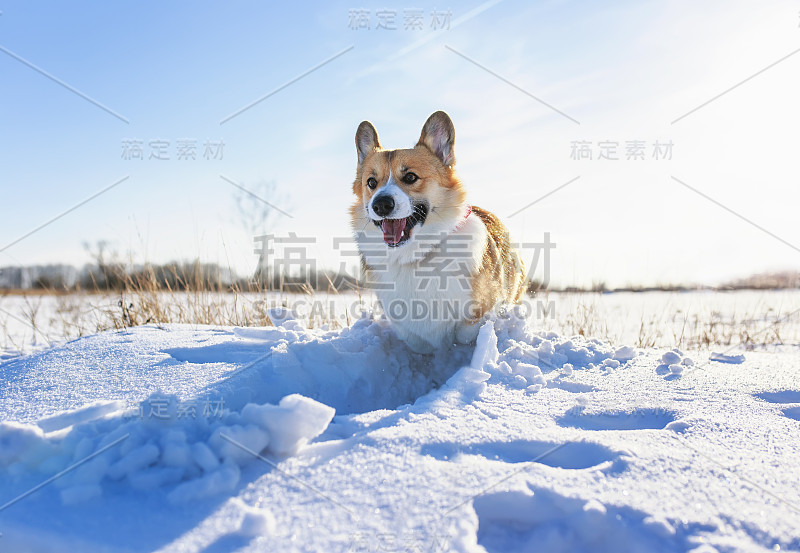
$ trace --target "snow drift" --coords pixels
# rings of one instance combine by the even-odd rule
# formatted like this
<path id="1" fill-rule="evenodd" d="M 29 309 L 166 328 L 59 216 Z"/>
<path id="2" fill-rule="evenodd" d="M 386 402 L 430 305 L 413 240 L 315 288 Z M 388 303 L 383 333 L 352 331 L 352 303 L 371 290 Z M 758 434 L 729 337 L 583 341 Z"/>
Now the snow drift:
<path id="1" fill-rule="evenodd" d="M 800 543 L 792 504 L 783 491 L 798 488 L 797 402 L 800 391 L 793 358 L 751 354 L 739 364 L 696 364 L 681 351 L 642 351 L 593 339 L 536 332 L 514 311 L 484 322 L 475 345 L 429 355 L 415 354 L 399 341 L 385 322 L 366 316 L 344 330 L 308 329 L 288 317 L 272 328 L 145 327 L 87 337 L 50 350 L 0 363 L 0 528 L 3 545 L 17 551 L 369 551 L 690 551 L 799 549 Z M 724 379 L 729 388 L 720 396 L 720 378 Z"/>

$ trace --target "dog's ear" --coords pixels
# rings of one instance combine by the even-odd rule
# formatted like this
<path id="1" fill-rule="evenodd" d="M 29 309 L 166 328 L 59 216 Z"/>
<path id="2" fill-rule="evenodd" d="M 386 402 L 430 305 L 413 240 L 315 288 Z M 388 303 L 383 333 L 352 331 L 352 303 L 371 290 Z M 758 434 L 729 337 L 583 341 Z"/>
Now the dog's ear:
<path id="1" fill-rule="evenodd" d="M 362 164 L 367 155 L 381 148 L 377 132 L 373 125 L 368 121 L 363 121 L 358 128 L 355 136 L 355 140 L 358 157 L 358 165 Z"/>
<path id="2" fill-rule="evenodd" d="M 454 147 L 455 133 L 454 126 L 449 116 L 444 111 L 437 111 L 430 116 L 424 125 L 417 145 L 423 145 L 436 155 L 445 166 L 451 166 L 455 165 Z"/>

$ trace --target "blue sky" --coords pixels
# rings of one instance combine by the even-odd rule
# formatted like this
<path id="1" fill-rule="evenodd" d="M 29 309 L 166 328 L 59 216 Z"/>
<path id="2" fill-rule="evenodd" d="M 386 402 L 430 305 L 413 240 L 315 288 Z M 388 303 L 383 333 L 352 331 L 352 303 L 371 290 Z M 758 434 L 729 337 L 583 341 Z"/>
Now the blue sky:
<path id="1" fill-rule="evenodd" d="M 797 224 L 800 68 L 800 36 L 798 2 L 614 2 L 464 2 L 403 2 L 333 2 L 296 6 L 280 3 L 66 3 L 0 1 L 0 195 L 0 248 L 126 176 L 124 182 L 0 253 L 0 265 L 89 261 L 82 244 L 106 239 L 116 251 L 139 262 L 197 258 L 229 264 L 242 274 L 254 268 L 253 221 L 244 221 L 236 205 L 237 190 L 222 175 L 257 193 L 274 183 L 269 200 L 292 217 L 275 212 L 260 232 L 314 237 L 318 242 L 309 253 L 322 265 L 337 266 L 341 257 L 331 250 L 331 237 L 349 235 L 347 212 L 355 168 L 354 131 L 363 118 L 374 122 L 385 147 L 412 146 L 427 115 L 440 108 L 448 112 L 456 125 L 458 167 L 475 203 L 501 214 L 519 240 L 540 241 L 547 231 L 557 244 L 549 271 L 557 284 L 707 282 L 800 265 L 800 229 Z M 127 123 L 15 59 L 13 53 L 125 118 Z M 226 122 L 220 121 L 346 49 L 340 56 Z M 145 160 L 122 158 L 125 140 L 142 140 Z M 782 61 L 679 121 L 672 121 L 786 56 Z M 406 10 L 420 9 L 424 30 L 404 30 Z M 179 139 L 196 143 L 196 160 L 176 159 Z M 351 10 L 366 10 L 371 29 L 350 29 Z M 205 141 L 224 142 L 222 159 L 203 159 Z M 379 10 L 394 11 L 397 30 L 377 29 Z M 168 160 L 148 159 L 152 140 L 166 140 Z M 673 142 L 672 159 L 652 159 L 654 142 Z M 625 160 L 627 143 L 644 142 L 646 159 Z M 451 12 L 449 28 L 432 29 L 433 12 Z M 594 159 L 571 159 L 578 141 L 586 143 Z M 512 218 L 507 216 L 569 181 L 573 182 Z M 601 159 L 601 143 L 617 145 L 617 160 Z"/>

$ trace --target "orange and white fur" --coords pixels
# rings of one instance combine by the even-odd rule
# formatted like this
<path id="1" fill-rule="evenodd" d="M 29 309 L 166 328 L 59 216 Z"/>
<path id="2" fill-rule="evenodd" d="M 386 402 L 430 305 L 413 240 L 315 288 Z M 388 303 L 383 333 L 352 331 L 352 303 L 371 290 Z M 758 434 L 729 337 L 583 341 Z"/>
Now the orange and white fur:
<path id="1" fill-rule="evenodd" d="M 526 290 L 527 281 L 521 259 L 510 243 L 507 230 L 495 215 L 468 203 L 464 188 L 455 171 L 454 125 L 446 113 L 439 111 L 430 116 L 424 125 L 418 143 L 411 149 L 383 150 L 374 127 L 368 120 L 360 123 L 355 138 L 358 162 L 353 189 L 357 199 L 351 208 L 352 225 L 367 277 L 396 333 L 413 350 L 424 354 L 459 343 L 471 343 L 476 339 L 481 319 L 499 304 L 519 302 Z"/>

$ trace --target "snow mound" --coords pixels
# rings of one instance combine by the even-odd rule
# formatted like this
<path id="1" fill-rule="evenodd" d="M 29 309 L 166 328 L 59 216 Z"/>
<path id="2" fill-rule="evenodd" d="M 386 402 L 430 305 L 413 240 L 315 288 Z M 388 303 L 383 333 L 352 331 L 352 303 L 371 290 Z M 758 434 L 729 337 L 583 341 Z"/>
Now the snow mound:
<path id="1" fill-rule="evenodd" d="M 175 396 L 154 395 L 142 402 L 139 416 L 133 419 L 126 414 L 78 425 L 65 432 L 46 434 L 38 425 L 0 422 L 0 465 L 11 474 L 39 473 L 45 475 L 65 471 L 70 472 L 56 481 L 63 504 L 79 503 L 102 495 L 103 485 L 124 480 L 135 490 L 148 491 L 167 486 L 174 486 L 168 497 L 172 502 L 179 503 L 231 491 L 238 485 L 241 467 L 266 454 L 284 456 L 293 454 L 306 443 L 324 431 L 334 416 L 334 409 L 311 399 L 296 395 L 285 396 L 278 405 L 247 404 L 240 412 L 225 409 L 211 417 L 178 416 L 179 402 Z"/>
<path id="2" fill-rule="evenodd" d="M 525 324 L 520 314 L 513 310 L 507 315 L 488 322 L 481 330 L 478 340 L 477 353 L 485 341 L 491 342 L 495 340 L 490 334 L 496 334 L 496 348 L 499 353 L 496 357 L 492 357 L 489 369 L 494 371 L 504 363 L 513 369 L 510 376 L 522 375 L 530 384 L 544 383 L 537 377 L 542 373 L 557 371 L 570 375 L 574 369 L 596 368 L 600 366 L 616 368 L 635 357 L 635 351 L 629 347 L 615 349 L 608 343 L 598 339 L 587 339 L 580 336 L 565 338 L 553 332 L 533 332 Z M 531 370 L 529 366 L 536 366 L 540 371 Z M 507 370 L 500 369 L 505 374 Z"/>
<path id="3" fill-rule="evenodd" d="M 489 378 L 533 392 L 547 384 L 542 375 L 555 370 L 568 372 L 598 366 L 611 370 L 621 365 L 620 359 L 633 358 L 635 353 L 631 348 L 615 349 L 603 341 L 578 337 L 567 339 L 553 332 L 532 332 L 523 313 L 512 308 L 484 322 L 474 346 L 458 346 L 428 355 L 414 352 L 398 339 L 385 319 L 375 319 L 368 313 L 350 327 L 335 331 L 314 330 L 305 328 L 287 313 L 281 313 L 281 326 L 268 328 L 237 328 L 233 331 L 238 339 L 224 344 L 171 350 L 170 355 L 183 359 L 204 359 L 208 353 L 234 355 L 238 349 L 263 344 L 264 354 L 208 389 L 212 393 L 222 395 L 231 408 L 240 409 L 247 403 L 275 403 L 288 394 L 297 393 L 333 407 L 342 415 L 397 408 L 413 402 L 449 381 L 470 397 L 479 396 Z"/>
<path id="4" fill-rule="evenodd" d="M 670 351 L 665 352 L 660 359 L 660 363 L 656 369 L 657 374 L 667 375 L 667 379 L 672 379 L 679 378 L 688 367 L 694 366 L 694 360 L 687 356 L 685 356 L 681 350 L 675 348 Z"/>
<path id="5" fill-rule="evenodd" d="M 282 458 L 295 455 L 303 446 L 326 430 L 335 413 L 357 413 L 412 404 L 439 386 L 442 393 L 458 392 L 466 403 L 480 398 L 490 383 L 534 393 L 549 385 L 544 374 L 555 371 L 562 380 L 580 369 L 602 367 L 609 371 L 621 367 L 620 359 L 633 358 L 633 352 L 616 350 L 600 340 L 565 339 L 553 333 L 531 333 L 523 316 L 513 310 L 484 322 L 474 346 L 459 346 L 430 355 L 416 354 L 399 341 L 385 321 L 366 316 L 342 331 L 309 330 L 285 313 L 276 318 L 282 326 L 262 329 L 235 329 L 227 341 L 193 347 L 170 348 L 165 352 L 185 365 L 235 359 L 242 365 L 189 401 L 167 393 L 150 394 L 131 413 L 121 401 L 100 401 L 27 424 L 0 422 L 0 466 L 13 476 L 42 478 L 63 471 L 67 474 L 55 481 L 63 504 L 79 503 L 102 496 L 107 487 L 120 484 L 144 492 L 163 489 L 172 503 L 183 503 L 232 491 L 239 485 L 242 468 L 257 459 L 271 463 L 264 455 Z M 568 388 L 570 383 L 559 379 L 558 387 Z M 261 523 L 254 519 L 248 526 L 260 527 Z M 260 355 L 248 362 L 254 351 Z"/>
<path id="6" fill-rule="evenodd" d="M 233 330 L 238 339 L 224 344 L 224 352 L 244 347 L 262 346 L 263 354 L 210 388 L 211 392 L 224 396 L 227 404 L 236 409 L 241 409 L 245 403 L 275 403 L 287 394 L 296 393 L 316 400 L 332 407 L 340 414 L 360 413 L 409 404 L 441 385 L 459 369 L 470 362 L 471 348 L 463 346 L 429 355 L 417 354 L 397 338 L 387 321 L 366 315 L 348 328 L 334 331 L 307 329 L 286 313 L 282 313 L 281 326 L 263 329 L 237 328 Z M 220 347 L 215 345 L 189 348 L 169 353 L 185 357 L 190 354 L 202 359 L 206 350 Z"/>

